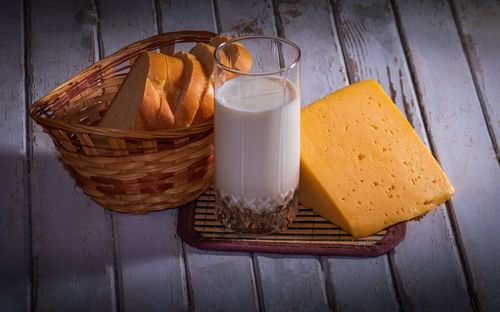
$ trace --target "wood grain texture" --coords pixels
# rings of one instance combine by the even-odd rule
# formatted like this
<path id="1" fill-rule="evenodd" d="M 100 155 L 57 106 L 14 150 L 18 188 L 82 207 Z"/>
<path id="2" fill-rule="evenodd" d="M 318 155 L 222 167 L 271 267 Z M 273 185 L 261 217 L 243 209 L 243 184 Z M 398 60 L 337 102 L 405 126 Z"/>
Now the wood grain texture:
<path id="1" fill-rule="evenodd" d="M 153 1 L 143 1 L 125 0 L 120 2 L 112 1 L 99 1 L 97 9 L 99 15 L 100 29 L 101 53 L 103 57 L 107 56 L 115 52 L 121 48 L 136 41 L 144 39 L 157 34 L 156 16 Z"/>
<path id="2" fill-rule="evenodd" d="M 182 256 L 182 244 L 175 231 L 177 224 L 177 210 L 167 210 L 158 212 L 153 212 L 143 215 L 113 214 L 117 263 L 119 277 L 121 308 L 127 311 L 185 311 L 188 307 L 188 299 L 184 260 Z"/>
<path id="3" fill-rule="evenodd" d="M 256 265 L 257 275 L 262 286 L 262 301 L 266 311 L 325 311 L 329 310 L 324 278 L 319 257 L 297 256 L 284 256 L 265 254 L 256 254 Z"/>
<path id="4" fill-rule="evenodd" d="M 462 47 L 456 26 L 453 20 L 448 2 L 440 1 L 396 1 L 401 23 L 410 53 L 410 57 L 427 123 L 437 155 L 445 171 L 455 187 L 456 192 L 451 201 L 451 210 L 456 223 L 457 233 L 464 252 L 465 264 L 471 275 L 471 282 L 479 307 L 483 311 L 496 311 L 500 309 L 499 285 L 500 273 L 497 266 L 500 259 L 500 246 L 497 239 L 497 231 L 500 214 L 498 207 L 500 200 L 500 169 L 498 165 L 478 98 Z"/>
<path id="5" fill-rule="evenodd" d="M 186 310 L 188 306 L 188 298 L 182 244 L 176 234 L 177 218 L 177 210 L 165 210 L 140 216 L 112 212 L 113 220 L 114 242 L 118 275 L 118 286 L 120 302 L 120 308 L 129 311 L 163 311 L 167 310 L 178 311 Z M 109 1 L 100 2 L 98 7 L 101 49 L 105 56 L 110 54 L 128 44 L 157 34 L 157 25 L 152 1 L 128 1 L 121 1 L 119 6 Z"/>
<path id="6" fill-rule="evenodd" d="M 32 188 L 32 208 L 34 280 L 36 309 L 42 311 L 64 309 L 73 311 L 94 310 L 110 310 L 114 308 L 115 302 L 111 227 L 109 215 L 104 209 L 92 201 L 77 187 L 59 160 L 51 140 L 38 125 L 32 125 L 32 151 L 33 158 L 31 166 Z M 80 1 L 53 1 L 49 3 L 36 1 L 31 2 L 31 59 L 33 79 L 31 93 L 32 100 L 40 98 L 52 89 L 92 63 L 94 59 L 94 9 L 87 0 Z"/>
<path id="7" fill-rule="evenodd" d="M 284 36 L 299 45 L 302 51 L 301 70 L 301 91 L 304 102 L 301 106 L 306 106 L 311 102 L 336 90 L 347 85 L 348 81 L 345 66 L 333 15 L 332 8 L 328 1 L 316 0 L 314 1 L 302 1 L 298 4 L 285 1 L 277 1 L 277 11 L 282 22 Z M 398 306 L 391 278 L 387 257 L 383 256 L 375 259 L 345 259 L 334 257 L 326 257 L 322 260 L 324 264 L 327 293 L 331 307 L 341 311 L 357 311 L 361 310 L 384 311 L 397 310 Z"/>
<path id="8" fill-rule="evenodd" d="M 24 22 L 22 2 L 11 1 L 3 7 L 0 16 L 0 37 L 3 43 L 0 52 L 0 108 L 0 147 L 0 200 L 1 204 L 0 217 L 0 308 L 9 311 L 20 311 L 30 309 L 31 302 L 30 267 L 29 220 L 28 201 L 26 189 L 27 178 L 26 155 L 25 107 L 26 103 L 24 86 L 25 82 L 24 45 Z"/>
<path id="9" fill-rule="evenodd" d="M 412 307 L 416 310 L 466 310 L 470 307 L 464 274 L 461 267 L 459 255 L 454 241 L 445 206 L 441 206 L 424 217 L 421 221 L 408 223 L 406 239 L 395 250 L 391 256 L 402 307 Z M 403 50 L 401 44 L 391 7 L 388 2 L 374 1 L 342 1 L 337 7 L 342 37 L 349 66 L 350 76 L 357 80 L 372 78 L 378 81 L 413 125 L 417 133 L 428 145 L 424 126 Z"/>
<path id="10" fill-rule="evenodd" d="M 190 308 L 196 311 L 258 311 L 258 303 L 257 292 L 252 263 L 252 260 L 248 253 L 222 252 L 200 250 L 185 244 L 185 260 L 187 264 L 187 274 L 190 284 L 190 294 L 191 304 Z"/>
<path id="11" fill-rule="evenodd" d="M 328 310 L 328 303 L 325 293 L 325 287 L 323 273 L 319 264 L 318 258 L 309 257 L 270 256 L 255 254 L 255 262 L 261 306 L 264 310 L 273 311 L 291 311 Z M 255 34 L 276 35 L 277 33 L 273 8 L 271 1 L 217 1 L 221 30 L 222 34 L 232 37 Z"/>
<path id="12" fill-rule="evenodd" d="M 249 253 L 205 252 L 191 247 L 184 243 L 186 267 L 186 274 L 188 279 L 190 300 L 190 309 L 198 311 L 256 311 L 258 307 L 257 291 L 255 285 L 252 257 Z M 209 1 L 159 1 L 162 20 L 161 27 L 163 32 L 191 29 L 198 29 L 216 31 L 216 27 L 213 8 Z M 182 49 L 188 49 L 190 45 L 186 44 L 176 47 Z M 196 15 L 192 12 L 203 12 Z"/>
<path id="13" fill-rule="evenodd" d="M 262 1 L 252 0 L 248 1 L 240 0 L 235 1 L 227 0 L 216 0 L 219 16 L 220 25 L 221 27 L 220 32 L 225 35 L 231 37 L 235 37 L 247 35 L 276 35 L 276 30 L 272 6 L 272 2 L 270 0 Z"/>
<path id="14" fill-rule="evenodd" d="M 297 4 L 286 1 L 276 1 L 276 8 L 282 24 L 283 36 L 295 43 L 301 48 L 301 107 L 304 107 L 315 101 L 348 84 L 342 52 L 334 22 L 330 3 L 326 0 L 316 0 L 312 1 L 302 1 Z"/>
<path id="15" fill-rule="evenodd" d="M 499 147 L 500 145 L 500 105 L 497 103 L 500 98 L 500 88 L 498 88 L 498 82 L 500 79 L 500 63 L 499 59 L 500 51 L 500 2 L 492 0 L 475 1 L 456 0 L 452 2 L 458 18 L 459 26 L 462 33 L 462 42 L 465 46 L 471 68 L 473 72 L 473 76 L 479 92 L 478 93 L 483 104 L 493 141 L 496 146 L 497 159 L 500 161 Z"/>
<path id="16" fill-rule="evenodd" d="M 161 32 L 168 32 L 186 30 L 209 30 L 207 31 L 217 32 L 214 8 L 212 1 L 200 0 L 180 1 L 182 0 L 160 0 L 158 5 L 160 20 Z M 193 45 L 189 43 L 181 43 L 176 46 L 177 51 L 178 49 L 188 51 Z M 194 14 L 194 12 L 199 12 L 199 14 Z"/>

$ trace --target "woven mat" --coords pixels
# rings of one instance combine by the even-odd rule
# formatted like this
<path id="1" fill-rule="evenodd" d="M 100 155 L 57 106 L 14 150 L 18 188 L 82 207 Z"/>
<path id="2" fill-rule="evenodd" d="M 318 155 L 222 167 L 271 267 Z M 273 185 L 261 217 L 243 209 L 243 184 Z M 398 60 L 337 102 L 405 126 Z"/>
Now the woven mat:
<path id="1" fill-rule="evenodd" d="M 255 252 L 291 254 L 300 254 L 319 255 L 372 257 L 381 255 L 392 249 L 404 239 L 406 230 L 406 223 L 399 223 L 371 236 L 359 239 L 354 239 L 346 232 L 306 207 L 300 206 L 297 217 L 287 230 L 281 233 L 268 235 L 237 234 L 226 228 L 216 219 L 215 210 L 215 201 L 213 189 L 209 189 L 195 201 L 185 206 L 179 210 L 178 225 L 178 234 L 189 244 L 200 249 L 213 250 Z"/>

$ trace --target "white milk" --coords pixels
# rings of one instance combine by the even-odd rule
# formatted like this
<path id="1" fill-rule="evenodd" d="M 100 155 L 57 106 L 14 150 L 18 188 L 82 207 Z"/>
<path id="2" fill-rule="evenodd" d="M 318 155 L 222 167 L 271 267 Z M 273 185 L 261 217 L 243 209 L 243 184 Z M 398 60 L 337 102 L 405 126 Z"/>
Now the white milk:
<path id="1" fill-rule="evenodd" d="M 298 186 L 300 157 L 300 106 L 293 83 L 280 77 L 254 77 L 238 77 L 230 80 L 217 89 L 215 96 L 215 187 L 222 197 L 229 197 L 233 205 L 246 207 L 259 212 L 271 210 L 284 201 L 290 199 Z"/>

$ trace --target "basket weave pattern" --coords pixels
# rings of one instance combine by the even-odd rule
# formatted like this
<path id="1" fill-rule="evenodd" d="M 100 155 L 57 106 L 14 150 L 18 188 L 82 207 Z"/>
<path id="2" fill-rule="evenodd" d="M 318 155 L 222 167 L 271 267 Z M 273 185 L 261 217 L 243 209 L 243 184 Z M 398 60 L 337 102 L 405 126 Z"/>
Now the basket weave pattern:
<path id="1" fill-rule="evenodd" d="M 184 31 L 162 34 L 134 43 L 99 61 L 73 77 L 30 106 L 30 115 L 50 135 L 64 164 L 83 191 L 103 207 L 117 211 L 140 214 L 155 210 L 177 207 L 195 199 L 210 187 L 213 176 L 213 121 L 187 128 L 158 131 L 135 131 L 104 128 L 96 126 L 105 113 L 126 77 L 131 64 L 140 52 L 158 50 L 172 56 L 176 43 L 187 42 L 208 42 L 214 33 L 203 31 Z"/>

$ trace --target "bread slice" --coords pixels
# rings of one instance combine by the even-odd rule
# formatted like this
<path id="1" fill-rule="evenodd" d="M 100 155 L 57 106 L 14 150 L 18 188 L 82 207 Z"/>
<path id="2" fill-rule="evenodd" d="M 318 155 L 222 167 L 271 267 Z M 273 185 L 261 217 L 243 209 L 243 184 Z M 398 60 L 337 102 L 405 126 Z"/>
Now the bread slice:
<path id="1" fill-rule="evenodd" d="M 215 47 L 204 43 L 197 43 L 190 51 L 191 54 L 195 55 L 197 59 L 201 62 L 206 70 L 207 74 L 208 75 L 212 75 L 214 67 L 214 53 Z"/>
<path id="2" fill-rule="evenodd" d="M 197 114 L 196 114 L 192 124 L 197 124 L 202 123 L 212 118 L 214 111 L 214 98 L 213 79 L 214 59 L 213 55 L 214 53 L 215 47 L 209 45 L 204 43 L 197 43 L 190 51 L 201 63 L 205 69 L 205 73 L 208 78 L 207 84 L 204 91 Z"/>
<path id="3" fill-rule="evenodd" d="M 214 111 L 214 90 L 211 77 L 208 82 L 202 97 L 199 108 L 192 123 L 193 124 L 199 124 L 209 120 L 213 117 Z"/>
<path id="4" fill-rule="evenodd" d="M 251 54 L 247 51 L 241 43 L 234 43 L 226 46 L 223 52 L 222 50 L 220 55 L 222 64 L 240 71 L 248 72 L 251 70 L 252 62 L 252 58 Z M 217 35 L 210 40 L 208 44 L 209 45 L 215 48 L 219 46 L 222 43 L 229 40 L 229 38 L 221 35 Z"/>
<path id="5" fill-rule="evenodd" d="M 204 72 L 203 66 L 193 54 L 183 51 L 179 51 L 175 56 L 182 60 L 184 64 L 184 88 L 179 96 L 175 112 L 174 124 L 174 128 L 180 128 L 189 126 L 193 121 L 196 114 L 199 108 L 202 97 L 208 82 L 208 78 Z"/>
<path id="6" fill-rule="evenodd" d="M 152 52 L 142 52 L 136 59 L 125 81 L 115 97 L 110 107 L 102 119 L 99 125 L 103 127 L 134 130 L 160 130 L 173 128 L 174 120 L 174 116 L 172 108 L 177 100 L 177 97 L 165 91 L 165 84 L 175 86 L 176 89 L 183 87 L 183 62 L 176 58 Z"/>

